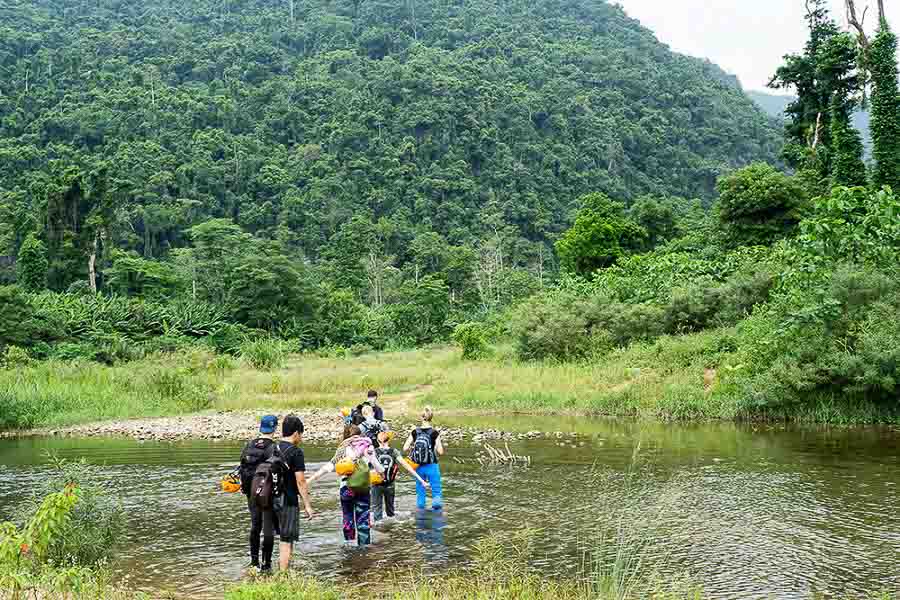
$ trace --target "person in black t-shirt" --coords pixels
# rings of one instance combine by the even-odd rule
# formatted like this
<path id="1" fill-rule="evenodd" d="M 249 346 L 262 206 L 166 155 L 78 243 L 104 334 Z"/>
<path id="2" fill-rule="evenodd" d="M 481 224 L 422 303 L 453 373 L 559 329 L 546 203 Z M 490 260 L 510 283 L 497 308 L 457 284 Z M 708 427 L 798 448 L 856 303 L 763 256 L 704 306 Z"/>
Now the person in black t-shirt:
<path id="1" fill-rule="evenodd" d="M 438 511 L 443 508 L 442 485 L 440 468 L 438 463 L 439 459 L 444 453 L 444 448 L 439 431 L 432 426 L 433 410 L 429 407 L 425 407 L 422 416 L 422 425 L 411 432 L 404 445 L 404 452 L 408 452 L 411 459 L 418 464 L 416 472 L 423 480 L 429 483 L 432 494 L 432 509 Z M 417 481 L 416 485 L 417 497 L 417 508 L 422 509 L 426 508 L 426 487 Z"/>
<path id="2" fill-rule="evenodd" d="M 284 418 L 282 426 L 282 439 L 278 443 L 278 448 L 286 467 L 283 482 L 284 497 L 283 506 L 276 512 L 280 533 L 280 570 L 285 571 L 289 568 L 294 542 L 299 540 L 299 500 L 302 496 L 307 519 L 313 519 L 314 513 L 311 504 L 305 472 L 306 471 L 304 453 L 299 447 L 304 429 L 301 419 L 295 415 L 289 415 Z"/>
<path id="3" fill-rule="evenodd" d="M 374 418 L 379 421 L 384 421 L 384 416 L 382 407 L 378 405 L 378 395 L 377 391 L 373 390 L 369 390 L 367 394 L 367 401 L 363 404 L 368 404 L 372 406 L 374 413 Z"/>

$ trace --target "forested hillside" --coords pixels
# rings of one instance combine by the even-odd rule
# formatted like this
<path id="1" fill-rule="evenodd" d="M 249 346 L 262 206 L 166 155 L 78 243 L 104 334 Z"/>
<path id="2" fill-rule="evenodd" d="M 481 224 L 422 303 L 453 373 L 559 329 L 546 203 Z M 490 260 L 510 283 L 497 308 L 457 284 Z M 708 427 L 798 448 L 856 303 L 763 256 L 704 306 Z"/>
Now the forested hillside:
<path id="1" fill-rule="evenodd" d="M 381 302 L 358 262 L 374 251 L 373 260 L 420 275 L 431 270 L 424 246 L 478 250 L 490 239 L 503 265 L 552 270 L 551 241 L 568 226 L 579 195 L 597 191 L 627 201 L 647 193 L 711 199 L 718 175 L 756 159 L 776 159 L 781 132 L 711 64 L 673 54 L 619 8 L 602 1 L 491 2 L 262 0 L 123 2 L 119 1 L 27 0 L 0 14 L 0 247 L 7 282 L 14 277 L 12 263 L 27 235 L 33 231 L 49 251 L 49 288 L 60 291 L 79 281 L 134 294 L 143 290 L 112 275 L 119 251 L 175 265 L 176 249 L 196 246 L 190 229 L 212 218 L 228 218 L 256 239 L 278 242 L 256 253 L 276 253 L 317 268 L 316 274 L 368 302 Z"/>

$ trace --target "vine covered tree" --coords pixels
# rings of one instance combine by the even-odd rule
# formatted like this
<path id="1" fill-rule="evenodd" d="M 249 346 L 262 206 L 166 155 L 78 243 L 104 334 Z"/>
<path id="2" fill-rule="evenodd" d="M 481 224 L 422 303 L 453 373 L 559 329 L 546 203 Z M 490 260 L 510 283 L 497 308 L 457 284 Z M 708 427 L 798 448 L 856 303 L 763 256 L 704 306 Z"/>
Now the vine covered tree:
<path id="1" fill-rule="evenodd" d="M 872 81 L 871 122 L 873 145 L 873 155 L 875 162 L 873 181 L 877 186 L 889 185 L 895 190 L 900 189 L 900 91 L 898 87 L 897 62 L 897 38 L 890 28 L 886 20 L 882 19 L 879 30 L 869 49 L 869 59 Z"/>
<path id="2" fill-rule="evenodd" d="M 854 186 L 867 185 L 866 167 L 863 159 L 864 149 L 861 136 L 852 123 L 853 112 L 859 104 L 858 95 L 862 89 L 862 82 L 857 63 L 858 54 L 856 43 L 849 33 L 841 33 L 831 37 L 823 46 L 816 69 L 819 79 L 828 83 L 829 92 L 831 96 L 829 109 L 830 129 L 830 162 L 831 184 Z"/>
<path id="3" fill-rule="evenodd" d="M 17 264 L 18 283 L 25 289 L 31 291 L 39 291 L 46 288 L 47 281 L 48 263 L 46 247 L 37 237 L 34 233 L 30 233 L 24 241 L 18 253 Z"/>

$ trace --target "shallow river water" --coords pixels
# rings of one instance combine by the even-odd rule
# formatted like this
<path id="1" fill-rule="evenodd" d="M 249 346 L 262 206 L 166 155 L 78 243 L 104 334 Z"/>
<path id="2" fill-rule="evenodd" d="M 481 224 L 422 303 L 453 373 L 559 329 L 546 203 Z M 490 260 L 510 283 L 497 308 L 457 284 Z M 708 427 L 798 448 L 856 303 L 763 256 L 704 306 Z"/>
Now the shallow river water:
<path id="1" fill-rule="evenodd" d="M 613 552 L 618 546 L 664 576 L 689 576 L 713 598 L 807 598 L 812 591 L 830 595 L 886 590 L 900 592 L 900 432 L 881 429 L 832 430 L 763 428 L 731 425 L 668 425 L 599 420 L 509 418 L 493 421 L 473 418 L 452 423 L 510 430 L 561 432 L 559 437 L 510 443 L 513 452 L 532 457 L 531 467 L 483 467 L 472 461 L 478 446 L 449 444 L 448 453 L 467 464 L 448 459 L 443 462 L 446 510 L 440 513 L 414 511 L 414 485 L 402 474 L 398 484 L 399 519 L 376 532 L 374 546 L 365 552 L 343 546 L 339 526 L 340 512 L 334 479 L 321 481 L 312 492 L 317 520 L 303 524 L 296 567 L 327 577 L 360 579 L 391 565 L 437 573 L 449 566 L 464 565 L 477 541 L 490 533 L 513 533 L 527 526 L 539 528 L 533 565 L 549 575 L 579 576 L 590 556 Z M 247 515 L 244 497 L 217 492 L 216 482 L 238 458 L 240 443 L 140 443 L 128 440 L 35 438 L 0 440 L 0 520 L 11 516 L 18 499 L 46 469 L 46 450 L 104 465 L 111 487 L 120 494 L 127 512 L 128 534 L 114 569 L 138 588 L 200 597 L 239 577 L 246 560 Z M 311 470 L 332 454 L 328 447 L 304 447 Z"/>

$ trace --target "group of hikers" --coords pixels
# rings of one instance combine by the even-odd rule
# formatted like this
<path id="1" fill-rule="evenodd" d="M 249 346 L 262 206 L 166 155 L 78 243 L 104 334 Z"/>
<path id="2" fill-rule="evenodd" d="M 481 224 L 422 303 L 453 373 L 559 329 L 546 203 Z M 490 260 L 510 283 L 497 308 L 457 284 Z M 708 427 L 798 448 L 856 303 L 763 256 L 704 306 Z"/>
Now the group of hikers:
<path id="1" fill-rule="evenodd" d="M 344 423 L 342 438 L 333 457 L 307 479 L 304 453 L 300 447 L 305 425 L 297 415 L 288 415 L 282 420 L 280 441 L 275 439 L 278 423 L 276 415 L 261 417 L 258 436 L 245 445 L 240 458 L 240 490 L 246 497 L 251 520 L 250 535 L 250 567 L 270 573 L 276 533 L 280 539 L 279 564 L 281 570 L 288 570 L 294 545 L 299 539 L 300 507 L 302 501 L 306 519 L 311 520 L 315 514 L 310 501 L 309 486 L 334 471 L 339 479 L 339 497 L 343 515 L 343 535 L 346 542 L 365 546 L 372 542 L 371 530 L 376 522 L 395 516 L 395 481 L 401 467 L 416 479 L 417 509 L 426 509 L 428 489 L 432 496 L 432 510 L 439 511 L 443 507 L 441 476 L 438 461 L 444 450 L 439 431 L 432 426 L 433 412 L 428 406 L 423 410 L 421 425 L 410 432 L 401 451 L 391 446 L 394 435 L 384 418 L 383 409 L 378 404 L 378 393 L 370 389 L 365 402 L 352 409 L 343 409 Z"/>

